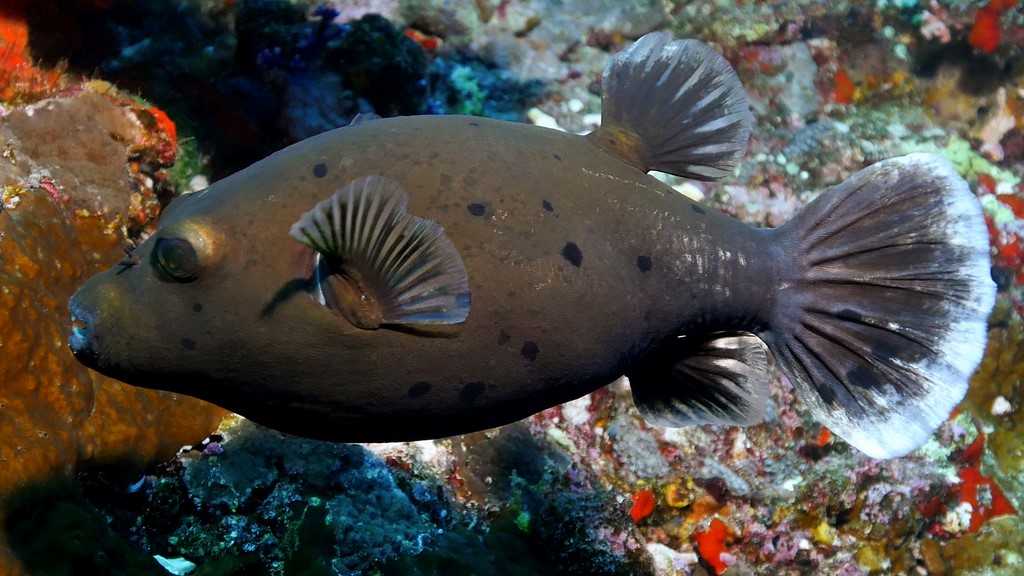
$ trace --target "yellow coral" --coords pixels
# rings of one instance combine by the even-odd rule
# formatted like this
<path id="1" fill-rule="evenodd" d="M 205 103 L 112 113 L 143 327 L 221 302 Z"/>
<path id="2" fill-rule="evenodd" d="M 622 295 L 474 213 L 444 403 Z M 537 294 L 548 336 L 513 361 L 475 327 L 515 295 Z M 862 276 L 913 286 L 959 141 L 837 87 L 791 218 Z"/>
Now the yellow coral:
<path id="1" fill-rule="evenodd" d="M 18 166 L 6 163 L 0 173 L 5 205 L 0 210 L 0 309 L 7 313 L 0 325 L 0 443 L 0 522 L 2 526 L 12 494 L 42 484 L 73 480 L 77 472 L 94 467 L 116 465 L 119 470 L 138 474 L 144 465 L 171 458 L 182 445 L 197 442 L 214 430 L 225 411 L 194 399 L 127 386 L 87 370 L 74 359 L 66 344 L 70 321 L 67 300 L 83 279 L 107 267 L 119 258 L 124 238 L 110 232 L 111 219 L 78 216 L 80 208 L 74 198 L 63 197 L 80 189 L 69 166 L 78 166 L 78 173 L 97 169 L 94 162 L 65 163 L 65 177 L 46 181 L 46 187 L 32 183 L 26 167 L 47 165 L 27 147 L 17 150 Z M 23 574 L 4 537 L 0 537 L 0 576 Z M 126 206 L 131 189 L 122 162 L 120 190 L 103 190 Z M 95 118 L 101 137 L 110 138 L 100 118 Z M 111 114 L 131 114 L 117 106 L 110 106 Z M 44 162 L 60 163 L 62 157 L 49 155 Z M 120 158 L 127 157 L 125 145 L 120 143 Z M 76 154 L 89 158 L 87 151 L 75 150 Z M 117 222 L 116 209 L 107 213 Z M 75 125 L 64 128 L 74 133 Z"/>
<path id="2" fill-rule="evenodd" d="M 835 528 L 829 524 L 826 520 L 823 520 L 817 524 L 812 531 L 812 535 L 815 542 L 822 545 L 831 546 L 834 542 L 837 536 L 837 532 Z"/>
<path id="3" fill-rule="evenodd" d="M 692 478 L 687 477 L 677 482 L 670 483 L 663 488 L 662 493 L 664 502 L 669 506 L 675 508 L 683 508 L 691 504 L 694 500 L 694 484 Z"/>

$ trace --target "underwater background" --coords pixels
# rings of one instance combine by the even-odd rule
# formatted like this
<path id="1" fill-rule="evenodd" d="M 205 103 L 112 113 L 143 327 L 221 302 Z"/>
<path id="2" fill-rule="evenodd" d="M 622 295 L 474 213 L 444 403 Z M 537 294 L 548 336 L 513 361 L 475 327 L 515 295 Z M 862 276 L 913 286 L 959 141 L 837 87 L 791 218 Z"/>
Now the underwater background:
<path id="1" fill-rule="evenodd" d="M 955 575 L 1024 574 L 1024 396 L 1024 11 L 1016 0 L 761 1 L 757 0 L 359 0 L 323 3 L 279 0 L 0 0 L 0 575 L 181 574 L 215 575 L 444 574 Z M 787 381 L 775 376 L 768 422 L 747 428 L 656 429 L 639 419 L 624 381 L 504 428 L 441 440 L 396 444 L 344 445 L 304 440 L 269 431 L 195 399 L 123 385 L 82 368 L 67 349 L 68 298 L 84 279 L 123 258 L 122 247 L 151 233 L 162 206 L 296 141 L 348 123 L 357 114 L 474 114 L 586 133 L 600 122 L 600 76 L 609 56 L 652 29 L 708 41 L 734 65 L 747 91 L 757 121 L 747 154 L 734 173 L 715 184 L 668 178 L 679 191 L 752 224 L 777 227 L 818 193 L 877 160 L 918 150 L 947 155 L 978 196 L 986 213 L 999 298 L 989 323 L 989 346 L 967 397 L 929 443 L 907 457 L 877 462 L 852 449 L 809 418 Z"/>

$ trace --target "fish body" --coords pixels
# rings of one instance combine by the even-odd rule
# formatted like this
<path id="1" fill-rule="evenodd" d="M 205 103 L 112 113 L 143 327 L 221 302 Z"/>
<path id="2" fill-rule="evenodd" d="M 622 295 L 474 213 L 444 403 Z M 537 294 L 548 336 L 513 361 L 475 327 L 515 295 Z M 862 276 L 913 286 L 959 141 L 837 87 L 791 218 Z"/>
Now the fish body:
<path id="1" fill-rule="evenodd" d="M 124 382 L 201 397 L 284 432 L 337 441 L 378 441 L 434 438 L 498 426 L 585 394 L 627 373 L 640 411 L 657 424 L 750 423 L 764 418 L 769 347 L 811 406 L 840 435 L 874 456 L 900 455 L 923 441 L 959 398 L 981 354 L 992 280 L 979 276 L 987 260 L 981 216 L 953 171 L 934 157 L 918 156 L 882 165 L 827 193 L 791 223 L 777 230 L 755 229 L 687 199 L 645 172 L 653 168 L 707 180 L 728 173 L 745 148 L 751 121 L 741 87 L 725 61 L 703 44 L 654 34 L 615 58 L 605 74 L 604 125 L 588 137 L 469 116 L 370 119 L 302 141 L 168 207 L 155 234 L 137 247 L 131 260 L 89 280 L 69 303 L 75 319 L 70 345 L 81 361 Z M 856 248 L 865 233 L 893 228 L 891 217 L 864 220 L 874 202 L 910 213 L 945 244 L 917 231 Z M 957 200 L 933 202 L 925 214 L 910 201 L 921 193 L 951 191 Z M 932 357 L 948 345 L 966 349 L 966 360 L 949 367 Z M 906 258 L 924 259 L 919 276 L 906 273 Z M 918 424 L 904 442 L 891 442 L 909 420 Z M 953 275 L 945 285 L 931 282 L 936 269 Z M 896 302 L 872 310 L 876 297 Z M 950 325 L 966 336 L 948 335 Z"/>
<path id="2" fill-rule="evenodd" d="M 334 440 L 403 439 L 455 434 L 503 424 L 589 392 L 615 378 L 660 338 L 699 327 L 702 318 L 756 315 L 765 291 L 752 282 L 738 282 L 737 275 L 765 278 L 767 258 L 758 239 L 766 233 L 699 206 L 643 172 L 611 156 L 577 135 L 474 117 L 428 116 L 369 121 L 308 139 L 175 204 L 160 221 L 161 234 L 173 234 L 176 227 L 203 227 L 221 258 L 191 284 L 152 283 L 152 277 L 130 270 L 107 273 L 117 300 L 130 303 L 157 339 L 141 348 L 130 340 L 138 327 L 109 334 L 103 345 L 118 349 L 133 347 L 144 357 L 119 376 L 128 379 L 144 369 L 152 385 L 206 398 L 272 426 Z M 462 256 L 470 280 L 471 312 L 465 322 L 440 335 L 425 336 L 417 331 L 358 329 L 295 287 L 305 284 L 314 252 L 286 235 L 305 210 L 365 174 L 380 174 L 402 185 L 409 197 L 408 211 L 440 223 Z M 136 252 L 143 262 L 152 259 L 141 246 Z"/>

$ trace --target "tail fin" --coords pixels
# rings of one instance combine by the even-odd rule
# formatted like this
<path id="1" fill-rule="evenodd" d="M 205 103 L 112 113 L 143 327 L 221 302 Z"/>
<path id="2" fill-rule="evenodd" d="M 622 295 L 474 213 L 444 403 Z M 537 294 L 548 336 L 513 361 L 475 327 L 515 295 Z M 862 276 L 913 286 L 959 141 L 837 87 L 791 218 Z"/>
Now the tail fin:
<path id="1" fill-rule="evenodd" d="M 995 286 L 990 276 L 989 245 L 979 203 L 945 157 L 934 154 L 913 154 L 875 164 L 825 192 L 779 230 L 778 289 L 769 331 L 762 335 L 783 370 L 817 418 L 846 441 L 873 458 L 902 456 L 923 444 L 966 393 L 969 379 L 981 360 L 986 342 L 986 320 L 995 300 Z"/>
<path id="2" fill-rule="evenodd" d="M 704 181 L 719 178 L 731 172 L 746 149 L 753 121 L 742 85 L 728 62 L 707 45 L 696 40 L 672 40 L 671 34 L 660 32 L 646 35 L 612 58 L 603 74 L 602 95 L 602 126 L 587 137 L 597 146 L 644 171 L 657 170 Z"/>

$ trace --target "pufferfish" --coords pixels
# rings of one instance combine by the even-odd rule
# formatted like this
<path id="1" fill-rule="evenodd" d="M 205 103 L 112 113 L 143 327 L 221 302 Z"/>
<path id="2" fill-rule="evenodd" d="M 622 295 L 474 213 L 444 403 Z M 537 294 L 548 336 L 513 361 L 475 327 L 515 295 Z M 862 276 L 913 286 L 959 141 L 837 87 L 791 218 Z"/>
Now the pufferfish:
<path id="1" fill-rule="evenodd" d="M 878 459 L 906 454 L 926 441 L 963 395 L 984 352 L 987 316 L 995 299 L 986 230 L 978 201 L 948 161 L 936 154 L 914 154 L 877 163 L 822 193 L 783 227 L 758 229 L 692 201 L 648 174 L 652 170 L 708 181 L 730 174 L 746 148 L 753 121 L 742 85 L 726 60 L 702 42 L 652 32 L 614 56 L 602 76 L 602 125 L 587 136 L 469 116 L 361 117 L 351 125 L 301 141 L 203 190 L 176 199 L 132 257 L 87 281 L 72 298 L 70 348 L 82 363 L 126 383 L 199 397 L 285 433 L 334 441 L 401 441 L 443 437 L 499 426 L 589 393 L 626 374 L 639 413 L 653 425 L 680 426 L 703 423 L 748 425 L 764 420 L 772 366 L 777 364 L 817 419 L 859 450 Z"/>

